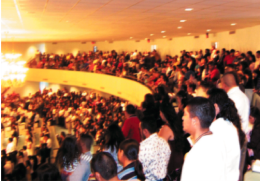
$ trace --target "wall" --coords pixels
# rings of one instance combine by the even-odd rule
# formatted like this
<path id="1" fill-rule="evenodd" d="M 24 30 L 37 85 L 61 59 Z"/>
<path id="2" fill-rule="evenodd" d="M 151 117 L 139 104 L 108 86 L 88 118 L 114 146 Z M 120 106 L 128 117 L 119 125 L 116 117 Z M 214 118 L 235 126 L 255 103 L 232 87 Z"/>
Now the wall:
<path id="1" fill-rule="evenodd" d="M 139 42 L 135 42 L 134 40 L 122 41 L 116 41 L 112 43 L 104 42 L 96 42 L 95 46 L 97 46 L 99 50 L 108 51 L 113 50 L 113 49 L 119 52 L 124 51 L 132 51 L 136 50 L 141 51 L 151 51 L 151 45 L 157 45 L 157 48 L 163 57 L 167 54 L 174 55 L 179 54 L 180 50 L 186 49 L 187 51 L 191 51 L 208 48 L 211 48 L 211 42 L 218 42 L 220 48 L 225 48 L 229 49 L 233 48 L 240 51 L 245 52 L 249 50 L 253 51 L 254 53 L 258 50 L 260 50 L 260 25 L 258 26 L 250 27 L 242 29 L 238 29 L 235 34 L 231 34 L 227 31 L 213 34 L 214 33 L 209 33 L 209 38 L 206 38 L 205 34 L 201 35 L 196 39 L 192 36 L 178 37 L 171 40 L 165 39 L 159 39 L 153 40 L 149 43 L 143 39 Z M 41 52 L 62 54 L 69 53 L 73 53 L 74 55 L 79 51 L 86 51 L 93 50 L 93 45 L 89 42 L 83 44 L 80 42 L 58 42 L 57 44 L 47 43 L 15 43 L 1 42 L 2 49 L 1 52 L 6 53 L 14 51 L 16 53 L 21 53 L 24 55 L 20 58 L 27 61 L 34 57 L 36 50 L 40 50 Z"/>
<path id="2" fill-rule="evenodd" d="M 98 90 L 96 91 L 102 92 L 122 98 L 136 105 L 140 106 L 142 101 L 144 100 L 144 96 L 148 93 L 152 93 L 150 89 L 138 82 L 131 80 L 114 76 L 107 75 L 103 74 L 75 71 L 56 70 L 46 69 L 29 69 L 26 76 L 25 80 L 31 82 L 42 82 L 42 81 L 50 83 L 51 87 L 55 91 L 60 88 L 60 85 L 70 86 L 70 90 L 74 89 L 81 90 L 77 87 L 82 87 L 81 91 L 82 90 L 89 89 Z M 39 84 L 28 83 L 28 86 L 24 86 L 24 88 L 17 89 L 21 94 L 27 96 L 30 91 L 33 93 L 39 89 Z M 10 89 L 9 92 L 13 92 Z"/>

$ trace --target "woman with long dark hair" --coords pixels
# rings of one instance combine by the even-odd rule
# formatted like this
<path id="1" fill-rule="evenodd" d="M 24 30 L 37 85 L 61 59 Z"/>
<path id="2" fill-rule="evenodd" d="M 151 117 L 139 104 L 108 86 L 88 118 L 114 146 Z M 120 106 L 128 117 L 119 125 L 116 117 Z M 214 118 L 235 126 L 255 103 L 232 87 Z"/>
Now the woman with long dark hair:
<path id="1" fill-rule="evenodd" d="M 76 141 L 75 139 L 71 137 L 66 137 L 58 151 L 56 159 L 56 163 L 60 170 L 61 170 L 61 174 L 62 180 L 67 180 L 69 177 L 75 170 L 78 167 L 79 163 L 80 151 L 76 143 Z"/>
<path id="2" fill-rule="evenodd" d="M 162 126 L 158 134 L 158 136 L 162 137 L 164 139 L 168 142 L 171 149 L 171 155 L 168 166 L 168 174 L 172 177 L 176 177 L 176 170 L 181 169 L 183 164 L 184 158 L 184 147 L 185 141 L 183 136 L 182 125 L 182 124 L 175 111 L 173 106 L 169 103 L 165 102 L 160 105 L 160 115 L 165 124 Z"/>
<path id="3" fill-rule="evenodd" d="M 223 142 L 223 148 L 221 148 L 224 154 L 226 162 L 225 164 L 226 176 L 226 180 L 239 180 L 239 171 L 241 150 L 244 145 L 245 141 L 245 133 L 242 131 L 241 126 L 240 118 L 234 103 L 228 96 L 226 92 L 222 89 L 214 88 L 208 91 L 209 99 L 214 103 L 216 112 L 216 120 L 214 120 L 210 127 L 210 129 L 213 133 L 215 135 Z"/>
<path id="4" fill-rule="evenodd" d="M 104 144 L 102 145 L 102 149 L 104 152 L 108 152 L 112 155 L 115 160 L 117 164 L 117 169 L 118 172 L 122 170 L 123 167 L 119 164 L 117 154 L 119 147 L 120 143 L 125 139 L 120 127 L 116 124 L 111 124 L 106 131 L 104 135 Z"/>
<path id="5" fill-rule="evenodd" d="M 143 172 L 142 164 L 141 163 L 138 159 L 139 148 L 139 144 L 136 140 L 132 139 L 129 139 L 122 142 L 119 147 L 118 154 L 118 159 L 121 164 L 122 164 L 123 168 L 123 170 L 118 173 L 118 178 L 121 180 L 132 180 L 134 179 L 145 180 L 145 176 Z"/>

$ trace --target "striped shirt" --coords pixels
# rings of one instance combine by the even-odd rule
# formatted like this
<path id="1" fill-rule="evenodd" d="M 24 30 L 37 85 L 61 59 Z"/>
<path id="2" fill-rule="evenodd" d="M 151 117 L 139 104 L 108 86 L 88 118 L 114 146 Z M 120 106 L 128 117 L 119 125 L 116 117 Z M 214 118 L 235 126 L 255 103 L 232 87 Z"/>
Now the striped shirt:
<path id="1" fill-rule="evenodd" d="M 123 170 L 118 173 L 118 178 L 121 180 L 135 180 L 137 179 L 137 175 L 135 173 L 135 162 L 133 162 L 124 168 L 123 169 Z"/>

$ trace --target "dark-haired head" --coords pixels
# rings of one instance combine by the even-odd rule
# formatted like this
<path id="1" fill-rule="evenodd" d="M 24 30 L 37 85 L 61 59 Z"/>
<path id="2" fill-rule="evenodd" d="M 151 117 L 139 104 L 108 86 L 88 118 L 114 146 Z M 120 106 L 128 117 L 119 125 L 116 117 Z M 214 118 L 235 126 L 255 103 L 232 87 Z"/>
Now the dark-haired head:
<path id="1" fill-rule="evenodd" d="M 119 146 L 121 142 L 125 139 L 121 129 L 117 124 L 111 124 L 107 129 L 104 135 L 104 142 L 103 149 L 108 149 L 110 148 L 112 152 L 113 152 L 115 148 L 117 152 Z"/>
<path id="2" fill-rule="evenodd" d="M 115 161 L 111 155 L 110 153 L 104 152 L 100 152 L 93 157 L 91 161 L 91 171 L 94 173 L 97 180 L 102 180 L 102 178 L 106 180 L 109 180 L 117 176 L 117 165 Z"/>
<path id="3" fill-rule="evenodd" d="M 135 108 L 132 104 L 128 104 L 126 107 L 126 112 L 128 115 L 132 115 L 135 114 L 136 109 Z"/>
<path id="4" fill-rule="evenodd" d="M 62 143 L 62 144 L 58 151 L 56 159 L 56 162 L 61 168 L 68 167 L 75 161 L 79 161 L 80 151 L 75 139 L 71 137 L 67 137 Z"/>
<path id="5" fill-rule="evenodd" d="M 58 169 L 54 164 L 46 163 L 38 167 L 37 172 L 38 180 L 41 181 L 61 181 L 61 177 Z"/>
<path id="6" fill-rule="evenodd" d="M 157 130 L 157 124 L 155 119 L 154 116 L 146 116 L 142 118 L 141 121 L 140 127 L 141 131 L 141 134 L 143 138 L 144 139 L 148 137 L 152 134 L 156 132 Z"/>
<path id="7" fill-rule="evenodd" d="M 85 134 L 83 133 L 81 134 L 80 135 L 80 140 L 79 138 L 81 149 L 81 151 L 84 152 L 90 151 L 91 147 L 93 143 L 93 139 L 92 136 L 88 135 L 90 134 Z"/>
<path id="8" fill-rule="evenodd" d="M 241 124 L 239 115 L 238 114 L 237 110 L 234 103 L 228 96 L 226 92 L 222 89 L 215 88 L 210 90 L 207 93 L 209 97 L 210 100 L 215 104 L 216 112 L 216 118 L 224 118 L 224 120 L 227 120 L 233 123 L 233 124 L 237 129 L 239 134 L 240 146 L 242 147 L 244 143 L 245 139 L 245 135 L 241 128 Z"/>
<path id="9" fill-rule="evenodd" d="M 196 97 L 192 99 L 191 99 L 184 110 L 183 123 L 183 129 L 184 131 L 189 133 L 192 134 L 198 129 L 202 130 L 204 129 L 208 129 L 215 117 L 215 109 L 213 103 L 209 100 L 205 98 L 201 97 Z"/>
<path id="10" fill-rule="evenodd" d="M 132 139 L 129 139 L 122 142 L 119 147 L 118 156 L 119 161 L 124 167 L 125 163 L 133 162 L 131 163 L 135 162 L 135 172 L 139 180 L 145 180 L 145 177 L 143 172 L 142 165 L 139 161 L 138 158 L 139 148 L 139 144 L 136 140 Z"/>

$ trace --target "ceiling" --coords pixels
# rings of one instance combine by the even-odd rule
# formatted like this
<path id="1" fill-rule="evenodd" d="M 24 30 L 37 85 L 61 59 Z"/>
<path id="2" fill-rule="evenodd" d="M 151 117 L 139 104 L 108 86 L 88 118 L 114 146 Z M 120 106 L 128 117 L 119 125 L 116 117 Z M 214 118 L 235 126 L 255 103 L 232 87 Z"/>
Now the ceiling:
<path id="1" fill-rule="evenodd" d="M 37 42 L 58 41 L 106 41 L 129 40 L 131 36 L 133 40 L 141 40 L 147 38 L 153 39 L 162 38 L 169 38 L 188 35 L 193 36 L 203 34 L 209 29 L 212 30 L 208 33 L 214 33 L 224 31 L 229 31 L 241 28 L 253 26 L 260 24 L 260 0 L 1 0 L 1 35 L 2 41 L 33 41 Z M 193 11 L 185 11 L 185 8 L 193 8 Z M 237 24 L 231 27 L 232 22 Z M 181 23 L 180 20 L 187 20 Z M 165 34 L 160 32 L 165 30 Z"/>

